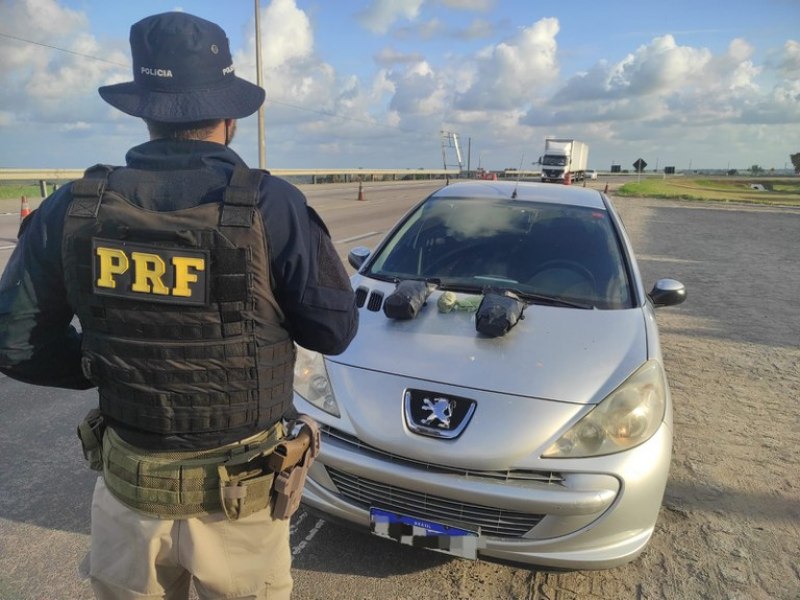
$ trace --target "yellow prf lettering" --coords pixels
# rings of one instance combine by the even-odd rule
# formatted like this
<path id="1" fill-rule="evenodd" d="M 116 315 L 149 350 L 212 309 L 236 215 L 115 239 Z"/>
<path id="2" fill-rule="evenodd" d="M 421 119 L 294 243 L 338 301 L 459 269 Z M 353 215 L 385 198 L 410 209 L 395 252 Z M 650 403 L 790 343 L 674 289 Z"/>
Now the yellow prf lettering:
<path id="1" fill-rule="evenodd" d="M 174 269 L 174 286 L 172 292 L 173 296 L 192 297 L 192 292 L 188 285 L 198 281 L 198 275 L 194 272 L 190 272 L 190 268 L 196 271 L 203 271 L 205 268 L 205 262 L 203 258 L 191 257 L 181 257 L 177 256 L 172 258 L 172 262 Z"/>
<path id="2" fill-rule="evenodd" d="M 162 278 L 166 271 L 166 265 L 163 259 L 159 255 L 140 252 L 132 252 L 131 257 L 134 263 L 134 279 L 130 290 L 136 292 L 149 293 L 161 295 L 169 295 L 170 289 L 164 285 Z"/>
<path id="3" fill-rule="evenodd" d="M 98 287 L 113 288 L 117 287 L 114 279 L 114 275 L 122 274 L 126 272 L 129 266 L 128 259 L 124 252 L 118 249 L 101 247 L 97 247 L 96 252 L 100 260 L 99 267 L 100 274 L 96 283 Z"/>

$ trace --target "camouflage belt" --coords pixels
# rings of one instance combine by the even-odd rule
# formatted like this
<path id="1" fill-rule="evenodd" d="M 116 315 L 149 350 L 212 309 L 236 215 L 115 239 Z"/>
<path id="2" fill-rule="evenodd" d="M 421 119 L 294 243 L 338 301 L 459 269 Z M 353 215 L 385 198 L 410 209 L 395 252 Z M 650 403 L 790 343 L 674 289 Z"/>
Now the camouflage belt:
<path id="1" fill-rule="evenodd" d="M 280 421 L 269 430 L 235 443 L 211 450 L 150 452 L 130 445 L 119 437 L 111 428 L 107 429 L 103 438 L 103 472 L 106 485 L 113 494 L 127 506 L 151 516 L 168 519 L 181 519 L 223 512 L 232 520 L 245 517 L 270 505 L 274 474 L 268 465 L 268 457 L 286 434 Z"/>

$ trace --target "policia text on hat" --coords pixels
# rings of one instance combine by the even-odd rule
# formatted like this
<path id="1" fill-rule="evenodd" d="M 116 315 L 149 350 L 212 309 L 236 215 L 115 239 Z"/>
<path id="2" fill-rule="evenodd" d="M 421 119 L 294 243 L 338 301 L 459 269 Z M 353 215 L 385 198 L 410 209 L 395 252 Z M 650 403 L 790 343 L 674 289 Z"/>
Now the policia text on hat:
<path id="1" fill-rule="evenodd" d="M 23 223 L 18 244 L 0 281 L 0 371 L 30 384 L 79 389 L 98 387 L 99 405 L 78 428 L 84 451 L 92 467 L 100 470 L 92 504 L 91 579 L 97 598 L 188 598 L 191 580 L 201 598 L 288 598 L 291 592 L 289 518 L 297 504 L 307 466 L 319 446 L 314 423 L 292 411 L 294 343 L 327 355 L 345 350 L 357 330 L 357 311 L 349 281 L 323 223 L 296 187 L 263 171 L 252 170 L 228 147 L 237 119 L 253 114 L 264 101 L 264 90 L 235 76 L 226 35 L 216 24 L 176 11 L 145 18 L 130 28 L 134 81 L 99 88 L 101 97 L 122 112 L 145 119 L 151 140 L 129 150 L 124 168 L 98 165 L 87 170 L 84 177 L 54 192 Z M 80 334 L 70 324 L 75 314 L 81 322 Z M 288 429 L 302 432 L 293 439 Z"/>

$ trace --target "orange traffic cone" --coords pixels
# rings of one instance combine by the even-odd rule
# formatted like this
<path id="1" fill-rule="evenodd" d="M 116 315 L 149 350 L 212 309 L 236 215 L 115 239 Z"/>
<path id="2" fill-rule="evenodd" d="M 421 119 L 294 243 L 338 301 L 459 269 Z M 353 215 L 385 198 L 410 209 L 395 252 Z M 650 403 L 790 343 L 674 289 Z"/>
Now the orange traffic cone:
<path id="1" fill-rule="evenodd" d="M 21 200 L 20 221 L 24 220 L 31 212 L 28 201 L 26 196 L 21 196 Z"/>
<path id="2" fill-rule="evenodd" d="M 361 182 L 359 182 L 359 188 L 357 200 L 360 201 L 364 201 L 365 199 Z"/>
<path id="3" fill-rule="evenodd" d="M 571 174 L 567 172 L 564 178 L 564 185 L 571 185 Z"/>

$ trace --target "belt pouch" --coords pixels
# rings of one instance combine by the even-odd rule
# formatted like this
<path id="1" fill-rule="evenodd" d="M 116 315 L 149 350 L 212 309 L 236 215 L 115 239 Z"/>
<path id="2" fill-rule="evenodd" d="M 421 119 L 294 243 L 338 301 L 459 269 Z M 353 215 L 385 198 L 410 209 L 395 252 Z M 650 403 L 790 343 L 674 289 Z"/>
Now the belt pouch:
<path id="1" fill-rule="evenodd" d="M 99 409 L 96 408 L 89 411 L 84 419 L 77 428 L 77 434 L 80 439 L 84 456 L 92 470 L 99 471 L 103 471 L 102 445 L 103 437 L 105 430 L 105 425 L 103 417 Z"/>
<path id="2" fill-rule="evenodd" d="M 229 520 L 236 520 L 244 518 L 268 507 L 270 502 L 275 474 L 267 469 L 261 457 L 243 464 L 234 464 L 226 463 L 218 466 L 220 493 L 220 501 L 223 511 Z"/>

